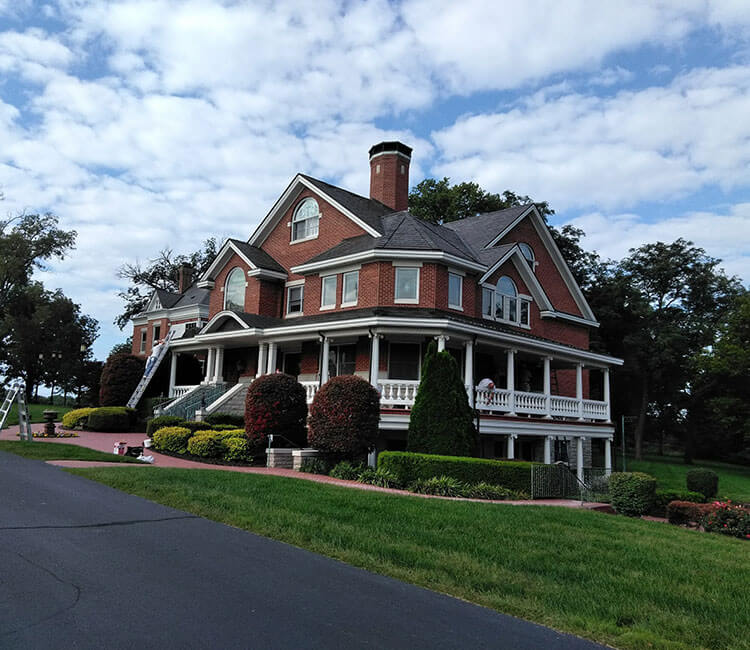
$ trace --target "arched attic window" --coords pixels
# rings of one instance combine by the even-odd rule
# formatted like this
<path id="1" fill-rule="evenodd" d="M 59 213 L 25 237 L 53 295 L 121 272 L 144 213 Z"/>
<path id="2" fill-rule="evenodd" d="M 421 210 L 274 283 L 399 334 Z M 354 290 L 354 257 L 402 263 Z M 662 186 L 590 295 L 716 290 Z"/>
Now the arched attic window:
<path id="1" fill-rule="evenodd" d="M 291 241 L 296 241 L 318 237 L 318 231 L 320 215 L 320 211 L 317 201 L 312 198 L 305 198 L 298 206 L 294 213 L 292 220 L 292 234 Z"/>
<path id="2" fill-rule="evenodd" d="M 515 283 L 509 276 L 501 276 L 494 288 L 485 286 L 483 290 L 483 314 L 486 318 L 526 327 L 530 326 L 530 297 L 519 294 Z M 494 304 L 494 312 L 492 306 Z"/>
<path id="3" fill-rule="evenodd" d="M 535 257 L 534 252 L 532 248 L 529 244 L 525 243 L 517 244 L 523 256 L 527 261 L 532 269 L 532 271 L 535 267 Z"/>
<path id="4" fill-rule="evenodd" d="M 244 273 L 240 267 L 235 267 L 228 275 L 225 283 L 224 292 L 224 309 L 229 310 L 243 312 L 244 308 L 246 283 Z"/>

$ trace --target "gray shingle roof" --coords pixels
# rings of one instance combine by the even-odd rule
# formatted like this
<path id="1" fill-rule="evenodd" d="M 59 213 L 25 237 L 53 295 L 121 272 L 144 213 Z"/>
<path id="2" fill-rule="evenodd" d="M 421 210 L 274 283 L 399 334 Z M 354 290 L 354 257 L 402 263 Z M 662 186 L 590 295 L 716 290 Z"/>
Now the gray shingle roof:
<path id="1" fill-rule="evenodd" d="M 286 273 L 286 269 L 274 259 L 265 251 L 260 248 L 251 245 L 246 242 L 237 239 L 231 238 L 229 239 L 256 267 L 279 272 Z"/>
<path id="2" fill-rule="evenodd" d="M 179 293 L 174 293 L 161 289 L 156 289 L 156 293 L 159 301 L 164 309 L 168 309 L 172 307 L 179 299 L 181 297 Z"/>
<path id="3" fill-rule="evenodd" d="M 182 307 L 196 305 L 209 305 L 210 290 L 208 289 L 199 288 L 196 284 L 192 284 L 182 295 L 178 295 L 178 300 L 174 303 L 173 307 Z"/>
<path id="4" fill-rule="evenodd" d="M 527 204 L 520 206 L 483 214 L 444 224 L 445 227 L 459 234 L 466 243 L 475 249 L 480 250 L 490 243 L 495 237 L 534 204 Z"/>

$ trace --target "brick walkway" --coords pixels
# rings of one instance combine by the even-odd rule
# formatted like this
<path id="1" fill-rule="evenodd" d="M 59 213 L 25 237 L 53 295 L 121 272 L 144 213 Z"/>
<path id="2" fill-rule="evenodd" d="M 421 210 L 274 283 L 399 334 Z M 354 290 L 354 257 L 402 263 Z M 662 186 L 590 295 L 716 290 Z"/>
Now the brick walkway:
<path id="1" fill-rule="evenodd" d="M 553 506 L 594 510 L 608 507 L 605 503 L 585 503 L 575 500 L 549 499 L 529 500 L 506 500 L 500 501 L 456 498 L 417 494 L 401 490 L 390 489 L 321 475 L 302 473 L 294 470 L 278 468 L 248 467 L 217 465 L 161 454 L 150 449 L 144 452 L 154 457 L 153 466 L 230 471 L 244 473 L 277 476 L 341 486 L 355 489 L 414 497 L 511 505 Z M 146 433 L 107 433 L 87 431 L 76 431 L 78 438 L 38 439 L 45 442 L 71 444 L 86 447 L 111 454 L 115 443 L 122 442 L 129 446 L 142 446 Z M 126 463 L 110 463 L 99 461 L 51 460 L 47 463 L 63 467 L 152 467 L 146 464 L 141 465 Z M 13 426 L 0 432 L 0 440 L 18 440 L 18 426 Z M 43 425 L 31 425 L 34 431 L 41 430 Z"/>

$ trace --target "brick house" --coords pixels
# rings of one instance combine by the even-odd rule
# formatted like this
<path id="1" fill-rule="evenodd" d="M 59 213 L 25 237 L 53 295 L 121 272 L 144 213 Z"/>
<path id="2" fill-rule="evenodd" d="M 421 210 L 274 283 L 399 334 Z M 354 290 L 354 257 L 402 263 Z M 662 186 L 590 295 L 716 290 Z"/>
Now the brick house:
<path id="1" fill-rule="evenodd" d="M 421 359 L 430 340 L 454 355 L 464 375 L 469 399 L 477 408 L 482 456 L 551 461 L 570 458 L 582 472 L 583 465 L 611 467 L 611 444 L 614 428 L 610 420 L 609 369 L 622 361 L 589 350 L 589 331 L 598 324 L 533 203 L 441 225 L 426 223 L 407 212 L 411 149 L 399 142 L 384 142 L 370 148 L 370 198 L 364 197 L 298 173 L 247 241 L 227 239 L 209 268 L 195 282 L 182 272 L 179 293 L 155 292 L 146 310 L 134 319 L 133 354 L 148 355 L 153 342 L 172 328 L 178 328 L 170 346 L 170 411 L 191 416 L 196 412 L 242 411 L 246 387 L 257 376 L 278 370 L 294 375 L 306 388 L 309 401 L 328 378 L 338 374 L 357 374 L 369 380 L 381 393 L 381 434 L 378 449 L 404 449 L 410 409 L 419 383 Z M 496 388 L 486 388 L 488 378 Z"/>

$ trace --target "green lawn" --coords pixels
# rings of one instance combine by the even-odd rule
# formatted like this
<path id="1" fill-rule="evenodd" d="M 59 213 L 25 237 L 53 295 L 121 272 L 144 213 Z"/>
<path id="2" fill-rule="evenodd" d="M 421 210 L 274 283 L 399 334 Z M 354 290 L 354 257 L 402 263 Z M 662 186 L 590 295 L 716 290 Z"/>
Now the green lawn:
<path id="1" fill-rule="evenodd" d="M 29 404 L 29 413 L 32 423 L 40 423 L 44 422 L 43 413 L 44 410 L 54 410 L 58 412 L 58 422 L 64 414 L 76 407 L 68 406 L 44 404 Z M 5 424 L 6 427 L 18 424 L 17 403 L 12 406 Z"/>
<path id="2" fill-rule="evenodd" d="M 44 442 L 36 440 L 32 442 L 20 441 L 0 441 L 0 451 L 12 453 L 28 458 L 42 460 L 75 460 L 121 462 L 131 462 L 143 464 L 135 458 L 116 455 L 70 444 L 53 442 Z"/>
<path id="3" fill-rule="evenodd" d="M 324 554 L 345 562 L 621 648 L 750 648 L 750 601 L 747 590 L 750 579 L 750 542 L 678 528 L 671 525 L 585 511 L 536 506 L 519 507 L 379 494 L 292 479 L 217 471 L 157 468 L 147 471 L 92 469 L 70 471 L 133 494 Z"/>
<path id="4" fill-rule="evenodd" d="M 657 479 L 659 488 L 664 489 L 686 490 L 686 474 L 691 468 L 704 467 L 715 471 L 719 477 L 719 496 L 723 498 L 729 498 L 734 501 L 750 503 L 750 468 L 742 466 L 710 461 L 697 461 L 692 465 L 684 465 L 681 457 L 659 456 L 645 456 L 642 462 L 627 458 L 627 470 L 632 471 L 640 471 L 650 474 Z"/>

